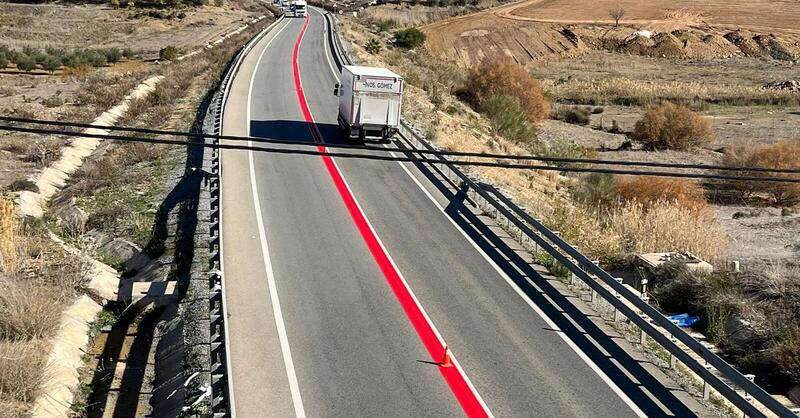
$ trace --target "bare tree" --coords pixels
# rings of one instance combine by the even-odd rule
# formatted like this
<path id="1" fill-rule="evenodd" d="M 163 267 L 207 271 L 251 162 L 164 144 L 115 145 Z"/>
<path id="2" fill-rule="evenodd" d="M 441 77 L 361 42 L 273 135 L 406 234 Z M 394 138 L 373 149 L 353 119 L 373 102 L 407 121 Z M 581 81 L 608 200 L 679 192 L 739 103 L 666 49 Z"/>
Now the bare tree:
<path id="1" fill-rule="evenodd" d="M 609 11 L 609 15 L 615 22 L 615 26 L 619 26 L 619 22 L 624 16 L 626 12 L 621 6 L 617 6 Z"/>

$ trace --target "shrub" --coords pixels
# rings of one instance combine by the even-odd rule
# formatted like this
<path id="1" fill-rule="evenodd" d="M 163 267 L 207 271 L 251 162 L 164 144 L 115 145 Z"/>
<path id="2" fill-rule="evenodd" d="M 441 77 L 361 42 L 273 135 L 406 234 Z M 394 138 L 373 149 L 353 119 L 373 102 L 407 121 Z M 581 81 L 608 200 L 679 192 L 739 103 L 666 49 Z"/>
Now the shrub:
<path id="1" fill-rule="evenodd" d="M 493 130 L 497 133 L 508 139 L 516 142 L 523 143 L 535 140 L 536 135 L 533 129 L 529 126 L 526 115 L 521 106 L 517 97 L 506 95 L 496 95 L 485 101 L 481 106 L 481 112 L 485 113 L 489 119 Z"/>
<path id="2" fill-rule="evenodd" d="M 11 280 L 7 279 L 0 281 L 0 320 L 0 337 L 8 339 L 27 340 L 36 339 L 48 336 L 58 324 L 61 308 L 58 303 L 59 294 L 54 288 L 47 286 L 38 286 L 29 281 Z"/>
<path id="3" fill-rule="evenodd" d="M 45 382 L 44 370 L 46 363 L 46 348 L 44 344 L 21 341 L 0 341 L 0 352 L 4 354 L 0 358 L 0 392 L 3 396 L 0 402 L 5 407 L 4 401 L 6 396 L 16 401 L 23 403 L 32 402 L 38 395 L 42 386 Z M 18 415 L 12 410 L 8 416 L 27 416 L 27 412 L 19 411 Z M 5 413 L 10 412 L 4 409 Z"/>
<path id="4" fill-rule="evenodd" d="M 6 54 L 4 52 L 0 52 L 0 69 L 4 69 L 9 66 L 9 61 Z"/>
<path id="5" fill-rule="evenodd" d="M 108 62 L 111 63 L 116 63 L 120 61 L 122 57 L 122 52 L 117 48 L 110 48 L 103 51 L 103 54 Z"/>
<path id="6" fill-rule="evenodd" d="M 122 51 L 122 56 L 126 59 L 130 59 L 134 57 L 135 55 L 134 51 L 130 48 L 124 48 Z"/>
<path id="7" fill-rule="evenodd" d="M 377 27 L 379 31 L 384 32 L 388 31 L 393 28 L 397 26 L 397 22 L 393 19 L 389 19 L 385 20 L 379 20 L 374 23 Z"/>
<path id="8" fill-rule="evenodd" d="M 581 125 L 588 125 L 590 122 L 590 112 L 589 108 L 568 106 L 562 106 L 554 113 L 553 118 L 559 120 L 572 124 Z"/>
<path id="9" fill-rule="evenodd" d="M 368 41 L 365 45 L 365 49 L 371 54 L 375 55 L 380 53 L 382 46 L 379 40 L 373 38 Z"/>
<path id="10" fill-rule="evenodd" d="M 564 139 L 560 139 L 547 143 L 541 142 L 534 147 L 534 152 L 539 155 L 547 157 L 562 158 L 569 158 L 578 159 L 591 157 L 591 152 L 573 141 Z M 556 162 L 550 162 L 549 164 L 559 167 L 580 166 L 580 163 Z"/>
<path id="11" fill-rule="evenodd" d="M 52 55 L 47 57 L 43 64 L 43 68 L 47 71 L 53 73 L 61 67 L 62 63 L 60 58 Z"/>
<path id="12" fill-rule="evenodd" d="M 723 165 L 738 167 L 758 167 L 787 169 L 791 168 L 800 169 L 800 138 L 782 141 L 769 145 L 732 147 L 726 150 L 723 160 Z M 760 182 L 750 181 L 726 181 L 727 185 L 749 197 L 756 193 L 767 193 L 775 203 L 786 205 L 797 204 L 800 200 L 800 184 L 794 183 Z M 788 173 L 781 174 L 750 171 L 733 172 L 739 175 L 761 177 L 782 177 L 793 178 L 792 174 Z M 732 172 L 727 171 L 723 173 L 729 176 Z"/>
<path id="13" fill-rule="evenodd" d="M 706 199 L 704 189 L 697 183 L 688 179 L 661 177 L 637 176 L 619 176 L 616 181 L 616 195 L 624 202 L 637 201 L 646 207 L 650 207 L 660 201 L 677 202 L 680 206 L 701 212 L 711 209 Z"/>
<path id="14" fill-rule="evenodd" d="M 614 175 L 606 173 L 588 173 L 582 177 L 582 179 L 572 191 L 573 197 L 580 202 L 585 204 L 589 207 L 594 207 L 601 208 L 608 207 L 612 204 L 617 201 L 617 183 Z"/>
<path id="15" fill-rule="evenodd" d="M 17 67 L 20 71 L 30 72 L 36 68 L 36 62 L 32 56 L 21 54 L 16 57 L 16 61 Z"/>
<path id="16" fill-rule="evenodd" d="M 800 383 L 800 326 L 795 325 L 790 329 L 773 350 L 772 356 L 775 362 L 792 383 L 796 384 Z"/>
<path id="17" fill-rule="evenodd" d="M 549 115 L 550 107 L 543 93 L 539 82 L 534 78 L 521 66 L 513 62 L 507 57 L 487 57 L 478 67 L 473 69 L 470 73 L 463 92 L 466 99 L 475 109 L 480 109 L 484 101 L 496 95 L 511 95 L 517 98 L 529 122 L 533 125 L 539 124 Z"/>
<path id="18" fill-rule="evenodd" d="M 426 41 L 426 36 L 423 32 L 416 28 L 411 28 L 403 30 L 396 33 L 394 41 L 396 45 L 400 47 L 412 49 L 422 45 Z"/>
<path id="19" fill-rule="evenodd" d="M 667 149 L 684 150 L 709 143 L 713 140 L 714 134 L 710 122 L 684 106 L 678 106 L 667 101 L 656 106 L 648 108 L 642 118 L 636 123 L 632 137 L 652 149 Z"/>
<path id="20" fill-rule="evenodd" d="M 179 52 L 177 48 L 171 45 L 162 48 L 159 52 L 159 59 L 163 60 L 167 60 L 171 61 L 177 58 Z"/>

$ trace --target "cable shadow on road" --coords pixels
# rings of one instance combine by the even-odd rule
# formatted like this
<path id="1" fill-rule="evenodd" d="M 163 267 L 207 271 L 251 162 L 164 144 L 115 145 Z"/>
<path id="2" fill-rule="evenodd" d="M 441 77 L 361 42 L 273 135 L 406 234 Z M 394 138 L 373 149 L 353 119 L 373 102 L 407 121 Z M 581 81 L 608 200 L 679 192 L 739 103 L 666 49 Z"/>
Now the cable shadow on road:
<path id="1" fill-rule="evenodd" d="M 314 138 L 311 132 L 310 126 L 305 120 L 252 120 L 250 123 L 250 136 L 261 138 L 285 141 L 294 141 L 300 143 L 314 143 Z M 347 139 L 338 124 L 322 123 L 315 123 L 317 128 L 326 144 L 342 144 L 347 143 Z"/>
<path id="2" fill-rule="evenodd" d="M 695 414 L 674 395 L 669 388 L 650 374 L 639 361 L 635 359 L 588 317 L 546 280 L 522 256 L 466 206 L 467 195 L 461 190 L 455 192 L 444 184 L 441 178 L 434 173 L 430 167 L 416 162 L 417 167 L 449 201 L 445 212 L 512 280 L 558 327 L 588 357 L 648 416 L 694 416 Z"/>

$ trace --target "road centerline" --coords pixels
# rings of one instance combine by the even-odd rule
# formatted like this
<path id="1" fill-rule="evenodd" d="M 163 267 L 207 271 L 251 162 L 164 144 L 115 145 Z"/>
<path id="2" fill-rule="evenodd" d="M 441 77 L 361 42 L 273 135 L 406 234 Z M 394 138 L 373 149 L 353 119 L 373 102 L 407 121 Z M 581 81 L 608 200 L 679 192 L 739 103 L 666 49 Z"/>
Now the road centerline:
<path id="1" fill-rule="evenodd" d="M 334 184 L 361 236 L 420 339 L 428 351 L 434 363 L 439 363 L 449 357 L 455 367 L 439 366 L 439 370 L 456 398 L 468 416 L 492 416 L 487 406 L 467 377 L 463 370 L 452 355 L 446 344 L 410 288 L 369 222 L 336 163 L 330 156 L 321 156 L 324 164 Z M 299 50 L 311 17 L 306 16 L 303 26 L 295 44 L 292 57 L 295 87 L 303 115 L 314 139 L 318 144 L 317 149 L 322 152 L 327 152 L 322 136 L 311 113 L 303 90 L 299 67 Z"/>

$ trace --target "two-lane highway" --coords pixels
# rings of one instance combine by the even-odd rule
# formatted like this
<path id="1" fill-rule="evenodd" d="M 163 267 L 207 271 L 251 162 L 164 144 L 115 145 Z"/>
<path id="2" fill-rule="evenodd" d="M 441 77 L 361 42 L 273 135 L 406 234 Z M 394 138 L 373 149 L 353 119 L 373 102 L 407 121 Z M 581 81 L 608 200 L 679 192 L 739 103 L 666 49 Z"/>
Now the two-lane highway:
<path id="1" fill-rule="evenodd" d="M 460 201 L 435 187 L 415 165 L 364 159 L 345 159 L 226 150 L 222 152 L 223 265 L 235 409 L 237 416 L 449 416 L 453 415 L 542 416 L 589 416 L 688 415 L 664 388 L 625 373 L 600 350 L 571 337 L 558 326 L 574 326 L 527 294 L 536 279 L 502 262 L 495 253 L 499 249 L 464 228 L 471 220 L 459 210 Z M 331 94 L 338 75 L 327 47 L 325 19 L 313 8 L 307 18 L 287 18 L 260 40 L 245 58 L 224 106 L 223 133 L 324 143 L 344 141 L 336 123 L 337 99 Z M 445 346 L 449 347 L 454 364 L 443 364 Z"/>

